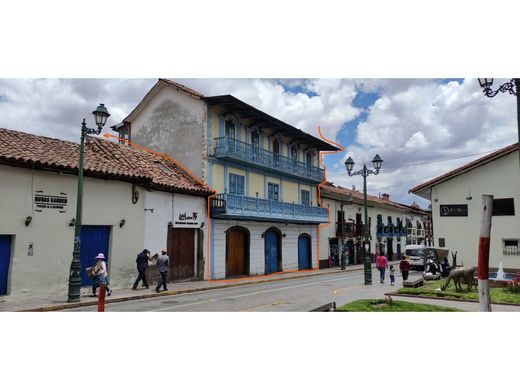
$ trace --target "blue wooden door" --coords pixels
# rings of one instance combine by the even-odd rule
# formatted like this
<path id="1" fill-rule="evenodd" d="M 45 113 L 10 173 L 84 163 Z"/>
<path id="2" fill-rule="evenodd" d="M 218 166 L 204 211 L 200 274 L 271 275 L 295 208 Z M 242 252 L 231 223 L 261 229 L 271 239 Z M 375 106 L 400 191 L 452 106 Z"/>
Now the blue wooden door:
<path id="1" fill-rule="evenodd" d="M 9 267 L 11 250 L 11 235 L 0 235 L 0 295 L 3 295 L 7 294 L 7 287 Z"/>
<path id="2" fill-rule="evenodd" d="M 82 286 L 87 286 L 92 285 L 92 281 L 88 276 L 85 270 L 85 268 L 95 265 L 96 261 L 95 257 L 100 253 L 104 253 L 108 268 L 109 266 L 109 260 L 108 256 L 110 232 L 110 226 L 94 226 L 84 225 L 81 229 L 81 237 L 80 258 L 82 273 Z"/>
<path id="3" fill-rule="evenodd" d="M 266 274 L 274 273 L 279 271 L 279 267 L 278 267 L 280 255 L 279 250 L 279 234 L 274 231 L 268 231 L 265 236 L 265 262 Z"/>
<path id="4" fill-rule="evenodd" d="M 311 269 L 310 245 L 310 241 L 309 237 L 301 235 L 298 240 L 298 270 Z"/>

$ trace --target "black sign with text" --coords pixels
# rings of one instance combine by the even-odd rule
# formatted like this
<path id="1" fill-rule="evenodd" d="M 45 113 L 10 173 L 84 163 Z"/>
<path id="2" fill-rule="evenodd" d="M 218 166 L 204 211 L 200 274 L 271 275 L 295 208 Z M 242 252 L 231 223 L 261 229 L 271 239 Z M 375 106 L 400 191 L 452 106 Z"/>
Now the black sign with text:
<path id="1" fill-rule="evenodd" d="M 440 205 L 440 216 L 443 217 L 455 217 L 468 216 L 468 208 L 467 204 L 460 204 L 456 205 Z"/>

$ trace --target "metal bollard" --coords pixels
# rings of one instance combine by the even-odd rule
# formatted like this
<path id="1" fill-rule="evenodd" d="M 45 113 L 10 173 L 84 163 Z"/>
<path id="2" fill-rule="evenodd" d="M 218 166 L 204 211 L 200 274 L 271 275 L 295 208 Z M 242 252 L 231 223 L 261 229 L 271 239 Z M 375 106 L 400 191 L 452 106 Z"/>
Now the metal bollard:
<path id="1" fill-rule="evenodd" d="M 100 284 L 100 288 L 98 302 L 98 312 L 104 312 L 105 310 L 105 297 L 106 285 L 104 284 Z"/>

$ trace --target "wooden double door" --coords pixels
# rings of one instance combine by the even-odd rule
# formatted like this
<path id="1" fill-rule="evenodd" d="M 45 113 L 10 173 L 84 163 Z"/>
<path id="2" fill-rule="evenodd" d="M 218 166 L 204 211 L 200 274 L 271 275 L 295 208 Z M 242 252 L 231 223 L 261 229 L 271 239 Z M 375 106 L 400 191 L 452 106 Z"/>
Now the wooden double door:
<path id="1" fill-rule="evenodd" d="M 170 258 L 170 279 L 176 280 L 191 279 L 195 277 L 195 229 L 181 228 L 169 228 L 168 230 L 167 251 Z"/>
<path id="2" fill-rule="evenodd" d="M 249 234 L 246 229 L 238 227 L 234 227 L 227 230 L 226 241 L 226 277 L 245 275 L 249 275 Z"/>

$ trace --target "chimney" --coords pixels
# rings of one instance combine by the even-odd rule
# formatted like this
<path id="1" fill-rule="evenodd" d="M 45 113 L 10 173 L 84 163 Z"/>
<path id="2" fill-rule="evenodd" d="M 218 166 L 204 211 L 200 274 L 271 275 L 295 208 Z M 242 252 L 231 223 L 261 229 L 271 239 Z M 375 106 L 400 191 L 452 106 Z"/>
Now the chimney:
<path id="1" fill-rule="evenodd" d="M 352 190 L 355 191 L 356 191 L 356 189 L 355 185 L 352 185 Z"/>
<path id="2" fill-rule="evenodd" d="M 390 198 L 389 194 L 385 193 L 382 194 L 382 199 L 388 201 L 390 200 Z"/>

